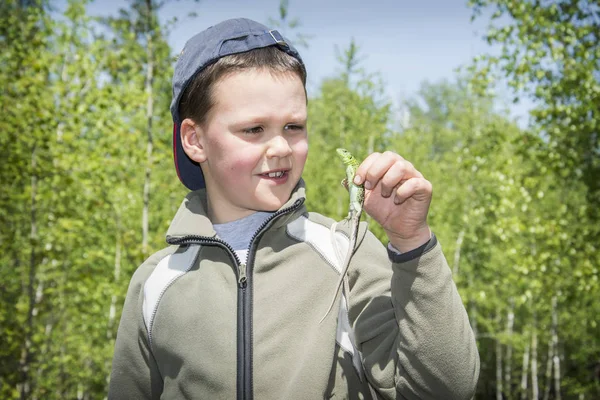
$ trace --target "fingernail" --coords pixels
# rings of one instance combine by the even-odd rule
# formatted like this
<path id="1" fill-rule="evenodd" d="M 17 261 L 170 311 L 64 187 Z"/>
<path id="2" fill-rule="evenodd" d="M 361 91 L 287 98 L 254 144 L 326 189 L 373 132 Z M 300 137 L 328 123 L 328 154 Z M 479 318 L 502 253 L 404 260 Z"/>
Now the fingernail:
<path id="1" fill-rule="evenodd" d="M 355 175 L 354 179 L 354 183 L 356 184 L 360 184 L 361 181 L 361 177 L 359 175 Z"/>
<path id="2" fill-rule="evenodd" d="M 364 184 L 364 186 L 365 188 L 370 190 L 372 186 L 370 182 L 368 181 L 367 180 Z"/>

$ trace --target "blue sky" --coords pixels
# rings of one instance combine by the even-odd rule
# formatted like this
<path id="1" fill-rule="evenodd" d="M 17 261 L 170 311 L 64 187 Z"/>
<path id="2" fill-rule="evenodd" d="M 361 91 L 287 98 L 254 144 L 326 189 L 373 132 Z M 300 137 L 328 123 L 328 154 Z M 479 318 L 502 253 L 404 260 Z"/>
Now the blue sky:
<path id="1" fill-rule="evenodd" d="M 379 72 L 386 84 L 387 94 L 396 104 L 414 94 L 423 80 L 433 82 L 454 77 L 456 68 L 469 62 L 478 54 L 490 51 L 489 46 L 481 38 L 488 22 L 484 20 L 470 21 L 471 11 L 466 5 L 466 0 L 290 0 L 289 16 L 299 18 L 301 22 L 300 32 L 311 36 L 309 47 L 299 49 L 307 67 L 309 77 L 308 88 L 310 96 L 323 78 L 335 74 L 339 69 L 336 59 L 335 46 L 342 48 L 348 46 L 352 37 L 360 48 L 364 59 L 362 66 L 369 72 Z M 245 17 L 266 23 L 269 17 L 277 17 L 279 0 L 202 0 L 198 3 L 190 0 L 179 0 L 166 4 L 161 10 L 160 16 L 163 22 L 177 15 L 178 21 L 169 34 L 169 43 L 176 52 L 180 51 L 189 37 L 206 28 L 228 18 Z M 88 6 L 91 14 L 113 13 L 127 4 L 122 0 L 97 0 Z M 524 117 L 531 103 L 510 106 L 512 115 Z M 198 13 L 194 19 L 185 17 L 191 12 Z"/>

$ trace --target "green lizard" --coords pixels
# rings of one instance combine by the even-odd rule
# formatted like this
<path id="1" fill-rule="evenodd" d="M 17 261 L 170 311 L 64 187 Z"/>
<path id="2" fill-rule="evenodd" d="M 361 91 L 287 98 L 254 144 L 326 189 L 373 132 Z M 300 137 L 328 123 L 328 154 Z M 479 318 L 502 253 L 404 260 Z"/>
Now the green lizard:
<path id="1" fill-rule="evenodd" d="M 351 223 L 351 230 L 348 250 L 344 261 L 341 267 L 342 271 L 331 303 L 327 311 L 320 321 L 321 323 L 329 313 L 333 307 L 339 291 L 344 281 L 356 245 L 358 233 L 358 229 L 360 221 L 365 194 L 365 190 L 363 186 L 354 184 L 354 179 L 356 171 L 360 163 L 350 152 L 345 149 L 339 148 L 336 150 L 346 167 L 346 176 L 341 183 L 348 189 L 350 197 L 349 212 L 346 218 Z"/>

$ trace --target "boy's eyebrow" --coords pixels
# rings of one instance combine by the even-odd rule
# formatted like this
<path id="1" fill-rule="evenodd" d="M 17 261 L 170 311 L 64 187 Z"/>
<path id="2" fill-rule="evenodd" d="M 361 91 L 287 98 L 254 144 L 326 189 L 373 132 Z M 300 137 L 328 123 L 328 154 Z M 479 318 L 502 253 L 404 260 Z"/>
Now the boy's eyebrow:
<path id="1" fill-rule="evenodd" d="M 256 115 L 251 116 L 241 117 L 232 124 L 237 125 L 257 123 L 261 123 L 266 120 L 270 120 L 274 116 Z M 299 113 L 297 114 L 290 114 L 282 116 L 278 116 L 277 120 L 278 119 L 284 120 L 288 122 L 305 122 L 307 119 L 307 113 Z"/>
<path id="2" fill-rule="evenodd" d="M 288 121 L 293 122 L 306 122 L 307 118 L 307 115 L 302 115 L 298 114 L 296 115 L 290 115 L 287 119 Z"/>

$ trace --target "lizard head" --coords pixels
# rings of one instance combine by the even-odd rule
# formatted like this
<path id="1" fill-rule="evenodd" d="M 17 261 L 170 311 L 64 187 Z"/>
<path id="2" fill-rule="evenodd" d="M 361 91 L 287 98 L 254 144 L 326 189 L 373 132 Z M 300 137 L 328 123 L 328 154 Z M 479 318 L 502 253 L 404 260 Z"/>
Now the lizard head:
<path id="1" fill-rule="evenodd" d="M 354 158 L 352 154 L 347 150 L 342 148 L 337 148 L 336 151 L 337 153 L 345 164 L 347 164 L 351 162 Z"/>

